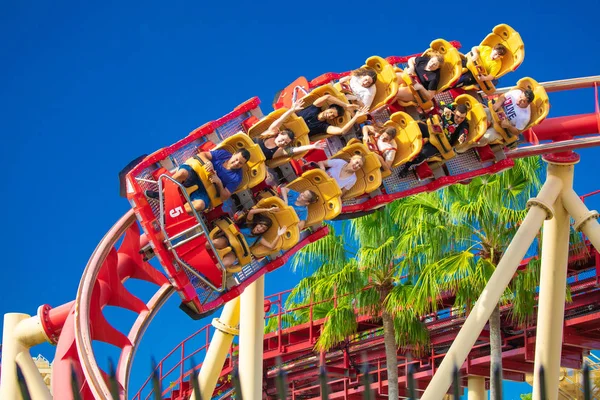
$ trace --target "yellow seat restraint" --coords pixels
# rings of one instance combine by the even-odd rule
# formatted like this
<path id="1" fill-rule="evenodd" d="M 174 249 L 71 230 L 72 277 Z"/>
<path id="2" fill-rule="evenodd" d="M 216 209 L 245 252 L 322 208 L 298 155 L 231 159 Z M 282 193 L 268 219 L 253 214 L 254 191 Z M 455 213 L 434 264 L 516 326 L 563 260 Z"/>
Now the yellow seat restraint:
<path id="1" fill-rule="evenodd" d="M 492 48 L 498 44 L 506 46 L 507 52 L 502 58 L 502 65 L 495 79 L 497 79 L 518 68 L 523 61 L 525 53 L 524 50 L 524 43 L 519 33 L 507 24 L 499 24 L 493 28 L 493 30 L 480 44 L 480 46 L 487 46 Z M 491 81 L 487 81 L 483 82 L 478 79 L 478 62 L 474 63 L 468 58 L 467 67 L 477 81 L 480 89 L 489 95 L 494 93 L 496 89 L 494 85 Z M 465 90 L 477 89 L 473 86 L 464 87 Z"/>
<path id="2" fill-rule="evenodd" d="M 422 148 L 422 135 L 416 121 L 408 114 L 404 112 L 396 112 L 390 116 L 390 119 L 384 123 L 384 128 L 393 127 L 396 129 L 397 133 L 395 141 L 397 148 L 394 160 L 392 164 L 392 168 L 400 166 L 406 163 L 418 155 Z"/>
<path id="3" fill-rule="evenodd" d="M 460 153 L 463 149 L 467 149 L 473 146 L 485 133 L 488 127 L 488 123 L 486 114 L 483 105 L 473 97 L 467 94 L 462 94 L 455 99 L 456 104 L 464 104 L 468 110 L 466 118 L 468 122 L 468 134 L 465 142 L 456 146 L 455 150 Z"/>
<path id="4" fill-rule="evenodd" d="M 358 154 L 364 156 L 364 163 L 361 169 L 355 172 L 357 179 L 355 185 L 343 195 L 342 199 L 347 200 L 378 189 L 382 182 L 381 169 L 381 164 L 377 156 L 372 152 L 362 143 L 353 143 L 347 145 L 330 158 L 335 158 L 349 161 L 351 157 Z"/>
<path id="5" fill-rule="evenodd" d="M 328 84 L 316 88 L 310 92 L 310 93 L 303 97 L 304 101 L 304 106 L 307 107 L 311 105 L 319 98 L 325 95 L 332 95 L 344 103 L 349 104 L 348 100 L 339 90 L 335 89 L 333 85 Z M 345 110 L 344 116 L 340 116 L 334 121 L 330 122 L 333 126 L 342 127 L 353 117 L 351 113 Z M 313 141 L 324 139 L 332 135 L 323 134 L 321 135 L 317 135 L 312 138 Z M 326 102 L 321 108 L 321 110 L 325 110 L 332 104 Z M 366 121 L 366 116 L 357 120 L 357 124 Z"/>
<path id="6" fill-rule="evenodd" d="M 531 89 L 534 93 L 534 101 L 530 104 L 531 116 L 528 124 L 523 131 L 533 127 L 543 121 L 549 113 L 550 106 L 548 96 L 545 88 L 536 81 L 528 76 L 519 80 L 513 89 L 522 89 L 520 90 Z M 520 138 L 516 135 L 513 135 L 502 127 L 500 119 L 498 115 L 493 109 L 493 105 L 490 99 L 488 104 L 490 113 L 492 116 L 494 129 L 503 137 L 504 144 L 508 145 L 515 142 Z"/>
<path id="7" fill-rule="evenodd" d="M 278 229 L 283 226 L 287 227 L 286 231 L 278 240 L 275 244 L 274 249 L 270 250 L 261 244 L 259 242 L 250 248 L 252 254 L 257 258 L 261 258 L 282 251 L 288 250 L 298 243 L 299 239 L 299 231 L 298 227 L 299 219 L 292 207 L 284 203 L 282 199 L 276 196 L 272 196 L 261 200 L 256 204 L 255 208 L 270 208 L 277 207 L 278 211 L 265 214 L 273 221 L 273 225 L 261 236 L 270 242 L 277 236 Z"/>
<path id="8" fill-rule="evenodd" d="M 318 198 L 316 202 L 308 206 L 308 214 L 305 227 L 309 227 L 313 225 L 318 224 L 325 220 L 331 220 L 340 214 L 342 206 L 341 199 L 341 191 L 334 179 L 330 177 L 323 171 L 319 169 L 314 169 L 305 172 L 289 184 L 288 187 L 293 190 L 300 193 L 306 190 L 311 190 L 317 194 Z"/>

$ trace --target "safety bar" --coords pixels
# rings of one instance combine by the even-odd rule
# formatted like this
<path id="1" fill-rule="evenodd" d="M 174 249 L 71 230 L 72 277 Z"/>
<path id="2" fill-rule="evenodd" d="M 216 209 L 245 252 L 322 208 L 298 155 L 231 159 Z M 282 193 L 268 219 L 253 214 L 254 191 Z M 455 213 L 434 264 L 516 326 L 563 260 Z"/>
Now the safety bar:
<path id="1" fill-rule="evenodd" d="M 171 252 L 179 264 L 215 291 L 220 293 L 226 290 L 226 269 L 217 251 L 208 234 L 209 232 L 202 218 L 192 204 L 192 202 L 184 186 L 169 175 L 163 174 L 158 177 L 158 186 L 160 210 L 159 221 L 160 227 L 165 239 L 164 242 L 169 243 L 167 247 Z M 207 236 L 210 247 L 217 259 L 217 266 L 222 272 L 222 284 L 220 289 L 214 286 L 211 282 L 201 275 L 192 267 L 180 258 L 175 248 L 183 243 L 172 245 L 172 238 L 167 234 L 164 219 L 164 207 L 163 180 L 167 179 L 174 183 L 178 186 L 187 202 L 190 206 L 192 212 L 198 223 L 190 229 L 200 226 L 203 232 Z M 186 243 L 196 237 L 191 237 L 182 242 Z"/>

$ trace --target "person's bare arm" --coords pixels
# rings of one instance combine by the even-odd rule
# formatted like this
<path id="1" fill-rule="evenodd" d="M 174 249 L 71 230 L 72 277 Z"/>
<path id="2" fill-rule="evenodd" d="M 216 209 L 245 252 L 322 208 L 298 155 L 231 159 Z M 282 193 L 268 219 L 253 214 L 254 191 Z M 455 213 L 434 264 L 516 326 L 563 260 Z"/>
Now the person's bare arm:
<path id="1" fill-rule="evenodd" d="M 322 106 L 326 103 L 334 104 L 338 105 L 347 110 L 353 110 L 358 108 L 358 106 L 350 104 L 341 100 L 334 96 L 330 95 L 324 95 L 317 99 L 317 100 L 312 104 L 318 107 Z"/>
<path id="2" fill-rule="evenodd" d="M 286 205 L 290 205 L 288 203 L 288 197 L 287 195 L 290 189 L 286 187 L 281 187 L 281 196 L 283 200 Z"/>
<path id="3" fill-rule="evenodd" d="M 279 239 L 285 232 L 288 228 L 285 226 L 279 228 L 277 232 L 277 236 L 270 242 L 263 238 L 258 242 L 270 250 L 272 250 L 275 248 L 275 244 Z"/>
<path id="4" fill-rule="evenodd" d="M 212 163 L 212 154 L 209 152 L 200 152 L 198 155 L 200 159 L 204 162 L 204 168 L 209 172 L 215 171 Z"/>
<path id="5" fill-rule="evenodd" d="M 356 113 L 344 126 L 338 127 L 331 125 L 328 127 L 326 133 L 332 135 L 342 135 L 349 131 L 352 126 L 356 124 L 357 119 L 368 114 L 368 110 L 364 107 Z"/>
<path id="6" fill-rule="evenodd" d="M 317 163 L 320 169 L 325 171 L 329 166 L 328 161 L 326 160 L 324 161 L 318 161 L 318 163 Z"/>
<path id="7" fill-rule="evenodd" d="M 508 119 L 504 119 L 501 123 L 501 125 L 505 130 L 509 131 L 512 135 L 517 136 L 521 133 L 520 132 L 516 127 L 512 125 Z"/>
<path id="8" fill-rule="evenodd" d="M 479 47 L 477 46 L 473 46 L 475 47 L 472 47 L 471 51 L 473 55 L 472 58 L 473 61 L 477 61 L 480 55 L 479 51 Z"/>
<path id="9" fill-rule="evenodd" d="M 292 107 L 285 112 L 276 120 L 271 124 L 267 130 L 260 136 L 266 135 L 270 135 L 277 132 L 279 128 L 288 117 L 293 113 L 304 108 L 304 100 L 299 98 L 292 106 Z"/>
<path id="10" fill-rule="evenodd" d="M 231 197 L 231 192 L 227 189 L 224 186 L 221 180 L 218 176 L 217 174 L 212 174 L 209 179 L 212 183 L 216 185 L 218 189 L 218 192 L 222 201 L 225 201 Z"/>
<path id="11" fill-rule="evenodd" d="M 495 79 L 496 77 L 493 75 L 480 75 L 479 78 L 480 81 L 491 81 Z"/>
<path id="12" fill-rule="evenodd" d="M 327 144 L 325 140 L 320 140 L 316 142 L 315 143 L 303 146 L 300 146 L 292 148 L 291 151 L 292 155 L 298 154 L 303 152 L 306 151 L 319 149 L 322 150 L 326 148 Z"/>
<path id="13" fill-rule="evenodd" d="M 505 96 L 506 95 L 502 94 L 496 100 L 493 106 L 494 111 L 497 112 L 499 111 L 503 104 L 505 100 Z"/>

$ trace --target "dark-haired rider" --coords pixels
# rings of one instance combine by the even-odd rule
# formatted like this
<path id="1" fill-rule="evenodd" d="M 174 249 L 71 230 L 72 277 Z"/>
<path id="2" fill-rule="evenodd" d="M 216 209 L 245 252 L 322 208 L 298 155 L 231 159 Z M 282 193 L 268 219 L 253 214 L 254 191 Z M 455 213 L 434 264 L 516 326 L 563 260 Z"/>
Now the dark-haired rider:
<path id="1" fill-rule="evenodd" d="M 250 160 L 250 152 L 246 149 L 241 149 L 232 155 L 229 151 L 222 149 L 218 149 L 206 152 L 201 152 L 181 165 L 172 177 L 175 180 L 183 184 L 184 187 L 191 187 L 197 184 L 197 189 L 193 192 L 189 194 L 194 210 L 201 211 L 210 206 L 210 199 L 206 190 L 200 178 L 192 165 L 198 163 L 198 159 L 202 161 L 206 170 L 210 175 L 209 179 L 211 183 L 215 184 L 220 197 L 223 201 L 227 200 L 240 184 L 242 180 L 242 167 Z M 155 199 L 159 199 L 159 192 L 147 190 L 145 193 L 148 198 Z M 191 206 L 187 203 L 184 205 L 186 212 L 191 213 Z"/>
<path id="2" fill-rule="evenodd" d="M 519 89 L 514 89 L 499 96 L 494 103 L 493 108 L 495 112 L 502 112 L 505 117 L 501 122 L 502 128 L 506 129 L 514 136 L 518 136 L 527 126 L 531 118 L 531 113 L 530 104 L 535 100 L 535 93 L 530 89 L 523 90 Z M 501 138 L 500 134 L 491 125 L 481 139 L 479 140 L 478 145 L 482 146 Z M 489 110 L 485 109 L 487 115 L 488 121 L 492 121 L 492 117 Z"/>
<path id="3" fill-rule="evenodd" d="M 315 100 L 313 104 L 295 113 L 304 119 L 309 129 L 309 136 L 312 140 L 313 136 L 325 134 L 332 135 L 342 135 L 348 132 L 356 122 L 358 118 L 367 114 L 368 109 L 364 108 L 360 109 L 356 113 L 344 126 L 340 127 L 331 124 L 337 118 L 344 115 L 345 111 L 350 111 L 358 109 L 358 106 L 345 103 L 334 96 L 330 95 L 324 95 Z M 319 108 L 327 102 L 331 103 L 327 109 L 323 110 Z"/>

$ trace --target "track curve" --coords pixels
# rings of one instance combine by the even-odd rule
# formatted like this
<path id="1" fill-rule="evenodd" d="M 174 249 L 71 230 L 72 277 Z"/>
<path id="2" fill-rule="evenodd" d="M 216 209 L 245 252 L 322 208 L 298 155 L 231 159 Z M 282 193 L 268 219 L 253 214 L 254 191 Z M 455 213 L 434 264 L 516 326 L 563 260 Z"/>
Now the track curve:
<path id="1" fill-rule="evenodd" d="M 157 270 L 144 261 L 139 253 L 141 237 L 133 210 L 130 210 L 111 228 L 99 243 L 89 260 L 81 278 L 75 302 L 65 323 L 58 343 L 56 358 L 52 380 L 53 394 L 61 394 L 61 398 L 70 398 L 71 370 L 75 371 L 79 384 L 79 389 L 82 399 L 112 399 L 105 379 L 106 373 L 97 365 L 92 346 L 94 341 L 100 341 L 114 345 L 121 350 L 117 371 L 117 379 L 120 385 L 122 399 L 127 397 L 129 377 L 133 358 L 145 330 L 158 311 L 174 291 L 167 279 Z M 138 316 L 132 325 L 127 336 L 110 325 L 102 313 L 102 309 L 108 305 L 124 308 L 136 312 Z M 130 278 L 140 279 L 156 284 L 159 288 L 146 304 L 126 289 L 123 283 Z M 114 247 L 122 239 L 118 250 Z"/>

